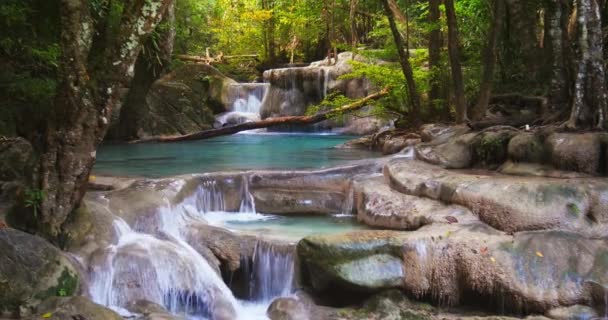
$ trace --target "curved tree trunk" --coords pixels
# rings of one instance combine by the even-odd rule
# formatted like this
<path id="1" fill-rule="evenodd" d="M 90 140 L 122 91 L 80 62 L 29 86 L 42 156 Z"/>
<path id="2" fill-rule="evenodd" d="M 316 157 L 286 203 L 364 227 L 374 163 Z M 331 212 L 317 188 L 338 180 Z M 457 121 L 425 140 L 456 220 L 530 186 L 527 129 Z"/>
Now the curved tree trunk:
<path id="1" fill-rule="evenodd" d="M 420 98 L 413 75 L 413 71 L 409 59 L 409 54 L 404 43 L 395 21 L 395 14 L 391 7 L 391 1 L 394 7 L 394 0 L 383 0 L 385 11 L 388 18 L 393 37 L 396 44 L 399 56 L 399 61 L 405 78 L 408 91 L 408 100 L 410 108 L 410 114 L 411 122 L 416 123 L 420 121 L 419 114 L 420 116 Z"/>
<path id="2" fill-rule="evenodd" d="M 467 119 L 467 110 L 462 72 L 462 68 L 460 59 L 459 38 L 455 9 L 453 0 L 444 0 L 446 11 L 446 15 L 448 27 L 448 50 L 455 96 L 456 112 L 456 123 L 464 123 Z"/>
<path id="3" fill-rule="evenodd" d="M 601 7 L 598 0 L 577 0 L 577 34 L 578 52 L 571 114 L 566 126 L 570 128 L 605 128 L 607 108 L 606 79 L 603 57 L 603 41 L 601 23 Z"/>
<path id="4" fill-rule="evenodd" d="M 479 120 L 484 118 L 490 101 L 494 76 L 494 70 L 496 58 L 496 53 L 498 38 L 502 25 L 505 12 L 504 11 L 504 0 L 494 0 L 493 18 L 490 30 L 488 36 L 488 40 L 483 57 L 483 64 L 484 70 L 482 76 L 478 101 L 475 106 L 470 112 L 471 120 Z"/>
<path id="5" fill-rule="evenodd" d="M 119 88 L 127 85 L 132 76 L 134 63 L 145 36 L 155 28 L 171 0 L 148 1 L 134 0 L 125 2 L 118 33 L 104 39 L 94 36 L 95 22 L 91 18 L 88 0 L 62 0 L 62 30 L 61 39 L 62 57 L 60 69 L 61 84 L 58 89 L 55 101 L 55 115 L 47 121 L 45 137 L 39 147 L 40 158 L 37 175 L 34 179 L 36 187 L 46 195 L 29 221 L 29 227 L 55 241 L 61 237 L 62 225 L 81 202 L 90 171 L 95 161 L 96 150 L 105 135 L 114 106 L 119 102 Z M 92 45 L 105 50 L 99 52 L 90 50 Z"/>

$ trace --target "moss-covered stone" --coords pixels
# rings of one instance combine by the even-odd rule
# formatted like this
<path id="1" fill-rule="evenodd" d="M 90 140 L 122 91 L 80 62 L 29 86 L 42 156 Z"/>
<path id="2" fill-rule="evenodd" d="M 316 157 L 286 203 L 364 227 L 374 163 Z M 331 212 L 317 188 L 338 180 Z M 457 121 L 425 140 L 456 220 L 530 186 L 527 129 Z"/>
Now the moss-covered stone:
<path id="1" fill-rule="evenodd" d="M 41 238 L 12 229 L 0 229 L 0 236 L 0 281 L 0 310 L 17 315 L 25 316 L 32 312 L 40 302 L 50 297 L 61 296 L 68 296 L 76 294 L 79 289 L 78 273 L 69 260 L 56 248 Z"/>
<path id="2" fill-rule="evenodd" d="M 518 162 L 523 162 L 542 163 L 547 159 L 547 155 L 541 136 L 531 133 L 523 133 L 515 136 L 511 139 L 508 145 L 508 155 L 511 160 Z"/>
<path id="3" fill-rule="evenodd" d="M 484 167 L 495 168 L 507 160 L 509 142 L 516 132 L 509 130 L 502 131 L 481 133 L 475 140 L 473 144 L 473 153 L 474 163 Z"/>

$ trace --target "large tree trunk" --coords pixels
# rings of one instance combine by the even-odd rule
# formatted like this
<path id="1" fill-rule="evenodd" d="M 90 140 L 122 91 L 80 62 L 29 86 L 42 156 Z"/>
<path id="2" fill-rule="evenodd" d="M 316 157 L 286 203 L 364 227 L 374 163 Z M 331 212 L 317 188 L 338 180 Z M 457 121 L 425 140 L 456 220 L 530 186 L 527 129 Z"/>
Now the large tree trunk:
<path id="1" fill-rule="evenodd" d="M 439 71 L 441 59 L 441 46 L 442 48 L 440 21 L 440 9 L 439 11 L 440 0 L 429 0 L 429 6 L 428 21 L 430 26 L 429 37 L 429 64 L 430 74 L 429 83 L 430 87 L 429 94 L 429 103 L 439 114 L 440 112 L 439 118 L 446 119 L 449 115 L 446 109 L 446 105 L 445 101 L 442 101 L 441 92 L 441 80 L 439 75 Z"/>
<path id="2" fill-rule="evenodd" d="M 419 114 L 420 116 L 420 98 L 413 75 L 413 71 L 409 59 L 409 51 L 407 50 L 395 21 L 395 15 L 392 9 L 391 2 L 394 4 L 394 0 L 383 0 L 385 11 L 388 18 L 393 37 L 398 50 L 399 60 L 406 82 L 408 93 L 408 99 L 410 110 L 409 114 L 411 123 L 416 123 L 420 121 Z"/>
<path id="3" fill-rule="evenodd" d="M 479 96 L 477 103 L 470 114 L 472 120 L 480 120 L 485 116 L 488 105 L 490 101 L 492 90 L 492 85 L 494 77 L 494 71 L 498 38 L 502 25 L 505 12 L 504 11 L 504 0 L 494 0 L 493 18 L 490 30 L 488 36 L 488 40 L 483 57 L 483 63 L 484 69 L 481 82 Z"/>
<path id="4" fill-rule="evenodd" d="M 460 56 L 459 41 L 459 35 L 454 4 L 454 0 L 444 0 L 448 29 L 448 50 L 452 76 L 456 108 L 456 123 L 464 123 L 467 119 L 467 110 L 464 86 Z"/>
<path id="5" fill-rule="evenodd" d="M 128 140 L 135 139 L 139 137 L 138 129 L 141 128 L 140 122 L 144 117 L 145 113 L 150 111 L 146 109 L 146 97 L 153 83 L 166 73 L 171 62 L 175 35 L 175 20 L 174 7 L 172 4 L 163 16 L 163 20 L 157 28 L 158 37 L 154 38 L 150 37 L 144 43 L 143 48 L 139 54 L 135 64 L 135 71 L 133 80 L 130 85 L 129 92 L 120 111 L 117 128 L 112 128 L 108 134 L 108 138 L 124 139 Z"/>
<path id="6" fill-rule="evenodd" d="M 570 77 L 570 62 L 568 29 L 570 8 L 570 0 L 546 0 L 545 21 L 545 33 L 544 44 L 547 57 L 551 58 L 550 73 L 551 81 L 548 94 L 550 112 L 554 114 L 560 113 L 568 109 L 569 105 L 571 84 Z"/>
<path id="7" fill-rule="evenodd" d="M 229 135 L 244 131 L 257 129 L 274 127 L 284 125 L 308 125 L 320 122 L 331 118 L 337 115 L 342 115 L 347 113 L 356 111 L 368 105 L 369 102 L 383 98 L 389 93 L 389 88 L 385 88 L 378 92 L 351 103 L 332 110 L 308 116 L 290 116 L 271 118 L 253 122 L 248 122 L 236 125 L 202 131 L 190 134 L 180 136 L 160 137 L 152 137 L 132 142 L 134 143 L 157 142 L 177 142 L 209 139 L 220 136 Z"/>
<path id="8" fill-rule="evenodd" d="M 603 41 L 601 23 L 601 7 L 598 0 L 577 0 L 577 37 L 577 67 L 575 78 L 571 115 L 566 126 L 570 128 L 605 128 L 606 124 L 607 101 L 606 86 L 606 77 L 603 58 Z"/>
<path id="9" fill-rule="evenodd" d="M 126 1 L 118 33 L 102 39 L 94 36 L 95 23 L 91 18 L 88 0 L 62 0 L 62 28 L 61 41 L 62 57 L 60 69 L 61 84 L 58 89 L 55 101 L 55 115 L 48 120 L 44 141 L 40 145 L 39 170 L 35 179 L 35 186 L 43 192 L 46 197 L 37 205 L 36 216 L 30 217 L 29 221 L 36 232 L 40 233 L 53 240 L 58 240 L 62 232 L 62 225 L 81 202 L 90 171 L 95 161 L 97 147 L 101 142 L 108 127 L 113 108 L 119 101 L 119 88 L 128 84 L 132 76 L 134 63 L 144 37 L 155 28 L 171 0 L 154 1 Z M 89 49 L 93 45 L 97 48 L 104 48 L 104 52 L 93 52 Z M 93 43 L 104 40 L 103 44 Z"/>

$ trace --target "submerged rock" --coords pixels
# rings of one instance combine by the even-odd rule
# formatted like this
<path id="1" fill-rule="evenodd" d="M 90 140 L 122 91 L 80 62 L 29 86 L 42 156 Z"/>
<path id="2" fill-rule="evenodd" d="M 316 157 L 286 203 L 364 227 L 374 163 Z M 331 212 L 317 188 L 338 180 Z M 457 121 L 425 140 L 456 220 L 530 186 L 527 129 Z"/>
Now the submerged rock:
<path id="1" fill-rule="evenodd" d="M 58 249 L 43 239 L 14 229 L 0 227 L 0 315 L 3 312 L 15 315 L 26 316 L 32 313 L 42 301 L 50 297 L 59 296 L 69 296 L 79 293 L 79 277 L 76 269 L 67 257 Z"/>
<path id="2" fill-rule="evenodd" d="M 597 299 L 591 292 L 589 282 L 608 284 L 608 264 L 605 257 L 608 252 L 608 241 L 586 239 L 574 233 L 551 231 L 521 233 L 510 236 L 481 224 L 463 225 L 431 225 L 414 232 L 376 231 L 362 231 L 336 235 L 312 236 L 303 239 L 298 245 L 298 253 L 302 266 L 303 277 L 315 292 L 323 294 L 355 295 L 362 291 L 377 291 L 393 288 L 401 288 L 417 297 L 431 297 L 434 301 L 449 305 L 465 305 L 473 299 L 491 304 L 496 301 L 511 312 L 542 313 L 555 307 L 582 304 L 594 305 Z"/>

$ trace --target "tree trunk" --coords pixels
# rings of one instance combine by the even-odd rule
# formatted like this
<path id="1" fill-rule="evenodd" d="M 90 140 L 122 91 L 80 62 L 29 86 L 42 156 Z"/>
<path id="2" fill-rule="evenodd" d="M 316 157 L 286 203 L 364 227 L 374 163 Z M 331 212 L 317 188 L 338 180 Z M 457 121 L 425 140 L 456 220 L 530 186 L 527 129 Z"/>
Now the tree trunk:
<path id="1" fill-rule="evenodd" d="M 483 61 L 484 70 L 482 76 L 478 101 L 476 105 L 471 112 L 471 120 L 479 120 L 485 117 L 486 111 L 491 97 L 495 63 L 496 59 L 496 53 L 498 38 L 502 25 L 505 12 L 504 11 L 504 0 L 494 0 L 493 18 L 491 27 L 488 36 L 488 42 L 484 52 Z"/>
<path id="2" fill-rule="evenodd" d="M 571 116 L 565 126 L 572 128 L 605 128 L 606 124 L 607 100 L 603 54 L 603 43 L 601 23 L 601 7 L 598 0 L 577 0 L 577 44 L 577 67 L 575 78 Z"/>
<path id="3" fill-rule="evenodd" d="M 351 47 L 355 50 L 358 44 L 357 28 L 356 19 L 356 13 L 358 2 L 358 0 L 350 0 L 349 17 L 350 21 L 351 41 Z"/>
<path id="4" fill-rule="evenodd" d="M 440 14 L 439 5 L 441 0 L 429 0 L 429 6 L 428 21 L 430 26 L 429 37 L 429 64 L 430 74 L 429 83 L 430 87 L 429 94 L 429 103 L 432 109 L 440 113 L 439 118 L 446 118 L 445 102 L 441 102 L 441 81 L 439 76 L 441 56 L 441 45 Z"/>
<path id="5" fill-rule="evenodd" d="M 568 31 L 570 4 L 570 0 L 547 0 L 545 8 L 545 34 L 544 45 L 546 52 L 546 56 L 551 58 L 550 71 L 550 75 L 551 81 L 548 94 L 550 111 L 555 114 L 567 110 L 570 99 L 570 88 L 571 88 L 569 60 L 569 41 Z"/>
<path id="6" fill-rule="evenodd" d="M 57 91 L 54 116 L 47 121 L 45 138 L 38 147 L 40 153 L 38 173 L 34 180 L 36 187 L 44 193 L 45 197 L 38 206 L 36 216 L 32 215 L 28 221 L 35 231 L 42 234 L 55 241 L 60 239 L 63 225 L 71 214 L 79 205 L 84 195 L 87 181 L 96 156 L 96 150 L 107 130 L 113 107 L 119 102 L 119 88 L 126 86 L 132 77 L 134 63 L 144 37 L 153 30 L 172 0 L 157 1 L 151 4 L 147 1 L 132 1 L 125 3 L 118 33 L 106 38 L 110 40 L 102 45 L 94 44 L 96 48 L 104 48 L 105 52 L 90 52 L 93 41 L 94 22 L 91 18 L 88 0 L 62 0 L 62 25 L 61 42 L 62 56 L 60 70 L 60 78 L 62 82 Z M 94 62 L 89 59 L 90 55 L 94 55 L 101 60 Z M 95 36 L 95 41 L 103 41 Z"/>
<path id="7" fill-rule="evenodd" d="M 389 88 L 385 88 L 378 92 L 344 106 L 328 111 L 309 116 L 290 116 L 271 118 L 253 122 L 249 122 L 217 129 L 212 129 L 186 135 L 169 137 L 152 137 L 132 142 L 135 143 L 160 142 L 166 143 L 171 142 L 189 141 L 209 139 L 215 137 L 234 134 L 243 131 L 272 127 L 289 124 L 306 125 L 317 123 L 331 118 L 337 115 L 341 115 L 358 110 L 367 105 L 370 101 L 377 100 L 386 96 L 389 92 Z"/>
<path id="8" fill-rule="evenodd" d="M 154 39 L 150 38 L 146 40 L 135 64 L 135 71 L 133 80 L 130 85 L 129 92 L 120 110 L 120 114 L 118 120 L 118 128 L 109 130 L 108 138 L 114 138 L 126 140 L 139 138 L 138 130 L 141 126 L 139 123 L 144 116 L 143 115 L 147 112 L 145 99 L 153 83 L 163 75 L 167 70 L 171 62 L 173 50 L 173 45 L 175 37 L 175 20 L 174 7 L 172 4 L 163 16 L 163 20 L 157 29 L 160 32 L 158 38 Z"/>
<path id="9" fill-rule="evenodd" d="M 456 106 L 456 123 L 464 123 L 467 119 L 467 110 L 461 64 L 460 58 L 459 39 L 459 35 L 455 10 L 453 0 L 444 0 L 448 29 L 448 50 L 452 76 Z"/>
<path id="10" fill-rule="evenodd" d="M 420 114 L 420 98 L 413 75 L 413 71 L 409 59 L 409 53 L 406 49 L 402 38 L 396 23 L 395 20 L 395 16 L 391 6 L 390 2 L 395 0 L 383 0 L 386 15 L 387 15 L 394 40 L 398 50 L 399 60 L 406 82 L 408 94 L 408 99 L 410 110 L 409 114 L 412 122 L 417 124 L 420 120 L 419 116 Z"/>

